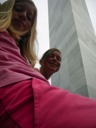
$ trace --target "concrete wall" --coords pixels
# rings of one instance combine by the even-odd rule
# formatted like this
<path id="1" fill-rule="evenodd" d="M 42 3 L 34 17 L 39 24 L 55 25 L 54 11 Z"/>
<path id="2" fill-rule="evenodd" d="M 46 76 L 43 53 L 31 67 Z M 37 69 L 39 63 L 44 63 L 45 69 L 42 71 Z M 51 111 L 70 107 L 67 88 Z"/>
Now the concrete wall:
<path id="1" fill-rule="evenodd" d="M 52 84 L 60 87 L 66 89 L 70 90 L 74 93 L 76 93 L 87 96 L 96 98 L 96 79 L 96 69 L 96 39 L 91 22 L 86 6 L 85 1 L 83 0 L 54 0 L 48 0 L 49 16 L 49 27 L 50 43 L 50 47 L 56 47 L 60 49 L 62 53 L 62 65 L 60 71 L 52 76 Z"/>

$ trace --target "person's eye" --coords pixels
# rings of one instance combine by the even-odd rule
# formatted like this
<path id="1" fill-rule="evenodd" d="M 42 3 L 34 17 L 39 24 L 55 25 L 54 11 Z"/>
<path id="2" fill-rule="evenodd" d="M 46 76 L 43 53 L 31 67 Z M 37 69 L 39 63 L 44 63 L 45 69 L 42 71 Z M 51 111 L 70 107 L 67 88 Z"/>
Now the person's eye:
<path id="1" fill-rule="evenodd" d="M 58 62 L 62 61 L 61 60 L 61 57 L 59 56 L 55 56 Z"/>
<path id="2" fill-rule="evenodd" d="M 31 21 L 33 20 L 33 17 L 32 13 L 28 13 L 27 16 L 28 20 Z"/>
<path id="3" fill-rule="evenodd" d="M 59 57 L 56 58 L 58 59 L 56 60 L 61 61 L 61 58 Z"/>
<path id="4" fill-rule="evenodd" d="M 17 12 L 22 12 L 23 10 L 21 6 L 17 5 L 14 7 L 14 10 Z"/>

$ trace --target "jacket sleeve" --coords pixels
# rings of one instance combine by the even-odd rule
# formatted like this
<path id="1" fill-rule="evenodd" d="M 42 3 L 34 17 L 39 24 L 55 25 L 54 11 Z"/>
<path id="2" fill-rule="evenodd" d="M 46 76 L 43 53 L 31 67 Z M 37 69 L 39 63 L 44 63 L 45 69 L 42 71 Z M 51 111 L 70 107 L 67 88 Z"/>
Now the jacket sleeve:
<path id="1" fill-rule="evenodd" d="M 35 116 L 35 121 L 38 121 L 36 122 L 40 127 L 41 128 L 96 128 L 96 100 L 95 100 L 85 97 L 75 94 L 71 94 L 69 91 L 63 90 L 57 87 L 53 86 L 48 86 L 46 83 L 36 79 L 33 79 L 32 84 L 34 94 Z"/>

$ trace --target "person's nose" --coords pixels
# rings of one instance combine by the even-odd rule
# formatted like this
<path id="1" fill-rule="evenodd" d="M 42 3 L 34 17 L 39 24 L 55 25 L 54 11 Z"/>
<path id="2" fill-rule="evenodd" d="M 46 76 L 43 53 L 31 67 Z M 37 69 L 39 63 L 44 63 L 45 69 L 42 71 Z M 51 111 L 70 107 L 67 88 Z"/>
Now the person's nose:
<path id="1" fill-rule="evenodd" d="M 25 11 L 21 13 L 20 16 L 21 20 L 26 20 L 27 19 L 27 15 L 26 11 Z"/>
<path id="2" fill-rule="evenodd" d="M 57 57 L 55 56 L 54 55 L 53 60 L 57 61 Z"/>

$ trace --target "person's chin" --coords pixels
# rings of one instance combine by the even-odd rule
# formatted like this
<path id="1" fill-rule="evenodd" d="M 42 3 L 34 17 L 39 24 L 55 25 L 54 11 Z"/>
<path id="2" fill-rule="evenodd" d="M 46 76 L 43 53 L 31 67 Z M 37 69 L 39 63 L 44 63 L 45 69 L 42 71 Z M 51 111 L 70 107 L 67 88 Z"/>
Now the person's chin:
<path id="1" fill-rule="evenodd" d="M 48 70 L 52 71 L 53 73 L 57 72 L 57 67 L 56 67 L 52 65 L 47 65 Z"/>

